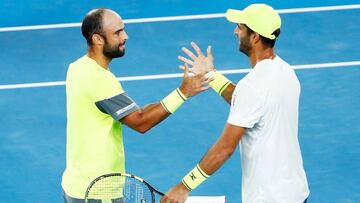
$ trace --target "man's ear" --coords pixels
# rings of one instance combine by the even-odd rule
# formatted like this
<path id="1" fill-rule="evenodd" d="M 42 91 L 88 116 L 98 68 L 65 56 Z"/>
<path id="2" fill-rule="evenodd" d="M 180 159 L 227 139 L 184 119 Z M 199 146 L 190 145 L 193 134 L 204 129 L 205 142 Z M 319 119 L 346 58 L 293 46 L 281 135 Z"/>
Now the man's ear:
<path id="1" fill-rule="evenodd" d="M 255 44 L 257 44 L 261 39 L 259 34 L 255 32 L 251 34 L 250 37 L 250 41 Z"/>
<path id="2" fill-rule="evenodd" d="M 104 40 L 102 36 L 98 34 L 93 34 L 92 37 L 92 41 L 94 45 L 103 45 L 104 44 Z"/>

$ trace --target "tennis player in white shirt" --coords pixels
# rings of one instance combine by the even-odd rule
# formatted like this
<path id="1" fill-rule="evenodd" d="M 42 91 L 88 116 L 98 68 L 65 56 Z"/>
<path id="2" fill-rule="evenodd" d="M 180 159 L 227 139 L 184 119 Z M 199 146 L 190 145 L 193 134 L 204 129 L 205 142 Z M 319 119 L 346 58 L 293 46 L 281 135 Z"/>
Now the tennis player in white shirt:
<path id="1" fill-rule="evenodd" d="M 253 68 L 248 74 L 235 85 L 215 69 L 210 46 L 207 50 L 207 56 L 204 56 L 199 47 L 195 43 L 191 43 L 196 52 L 196 55 L 184 47 L 183 51 L 191 58 L 178 57 L 182 61 L 191 66 L 190 71 L 197 73 L 205 73 L 214 80 L 209 85 L 230 104 L 230 111 L 227 122 L 222 133 L 217 141 L 194 168 L 184 177 L 180 183 L 168 191 L 161 201 L 163 203 L 173 203 L 184 202 L 191 191 L 199 185 L 223 165 L 226 160 L 232 155 L 239 142 L 242 166 L 242 203 L 305 203 L 309 195 L 309 190 L 298 139 L 298 121 L 299 99 L 301 87 L 298 79 L 292 67 L 275 53 L 274 47 L 276 40 L 280 33 L 281 19 L 278 13 L 270 6 L 263 4 L 253 4 L 242 10 L 229 9 L 226 13 L 226 18 L 237 25 L 233 33 L 240 39 L 239 50 L 247 55 Z"/>

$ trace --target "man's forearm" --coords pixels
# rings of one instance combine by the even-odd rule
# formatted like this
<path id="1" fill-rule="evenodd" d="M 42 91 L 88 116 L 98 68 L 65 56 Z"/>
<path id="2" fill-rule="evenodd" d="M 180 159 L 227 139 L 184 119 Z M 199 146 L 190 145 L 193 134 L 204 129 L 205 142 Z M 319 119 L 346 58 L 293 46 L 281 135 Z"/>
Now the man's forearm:
<path id="1" fill-rule="evenodd" d="M 235 89 L 235 84 L 234 86 L 231 82 L 222 93 L 221 95 L 225 100 L 227 103 L 231 104 L 232 96 Z"/>
<path id="2" fill-rule="evenodd" d="M 146 130 L 145 132 L 155 126 L 159 123 L 165 119 L 170 115 L 163 107 L 160 103 L 156 103 L 154 104 L 150 104 L 143 107 L 142 110 L 141 114 L 139 117 L 142 128 L 142 129 Z"/>
<path id="3" fill-rule="evenodd" d="M 151 104 L 144 107 L 136 111 L 122 119 L 121 122 L 125 123 L 127 126 L 141 133 L 145 133 L 146 132 L 169 116 L 170 115 L 163 107 L 160 103 L 155 103 L 157 104 Z"/>
<path id="4" fill-rule="evenodd" d="M 209 83 L 213 90 L 218 94 L 224 98 L 226 102 L 230 104 L 231 103 L 232 95 L 233 92 L 235 88 L 235 85 L 232 84 L 231 81 L 218 71 L 214 70 L 212 70 L 206 74 L 206 77 L 211 78 L 211 82 Z"/>
<path id="5" fill-rule="evenodd" d="M 199 163 L 182 179 L 182 183 L 189 191 L 194 189 L 219 169 L 224 163 L 232 155 L 236 148 L 242 135 L 244 134 L 245 130 L 244 128 L 231 125 L 227 123 L 222 134 L 215 144 L 211 147 Z"/>
<path id="6" fill-rule="evenodd" d="M 128 126 L 133 129 L 141 133 L 144 133 L 159 123 L 171 114 L 175 112 L 188 98 L 181 92 L 179 88 L 174 90 L 157 104 L 152 104 L 145 106 L 145 107 L 134 112 L 125 117 L 122 121 Z"/>
<path id="7" fill-rule="evenodd" d="M 217 171 L 232 154 L 234 150 L 235 149 L 227 148 L 222 148 L 224 147 L 217 143 L 212 146 L 199 163 L 199 166 L 203 169 L 206 174 L 211 175 Z"/>

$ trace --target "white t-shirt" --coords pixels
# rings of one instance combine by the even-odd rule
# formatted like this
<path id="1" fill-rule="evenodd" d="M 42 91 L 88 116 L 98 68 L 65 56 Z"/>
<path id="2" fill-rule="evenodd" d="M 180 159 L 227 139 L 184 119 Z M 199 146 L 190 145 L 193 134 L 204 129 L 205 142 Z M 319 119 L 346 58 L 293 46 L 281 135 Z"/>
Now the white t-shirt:
<path id="1" fill-rule="evenodd" d="M 277 56 L 273 59 L 268 59 L 260 61 L 243 79 L 238 82 L 232 97 L 230 113 L 227 122 L 233 125 L 247 128 L 246 132 L 241 139 L 240 144 L 240 150 L 242 165 L 242 199 L 244 203 L 302 203 L 308 197 L 309 193 L 308 185 L 302 159 L 298 138 L 298 116 L 300 89 L 300 84 L 294 71 L 290 65 Z"/>

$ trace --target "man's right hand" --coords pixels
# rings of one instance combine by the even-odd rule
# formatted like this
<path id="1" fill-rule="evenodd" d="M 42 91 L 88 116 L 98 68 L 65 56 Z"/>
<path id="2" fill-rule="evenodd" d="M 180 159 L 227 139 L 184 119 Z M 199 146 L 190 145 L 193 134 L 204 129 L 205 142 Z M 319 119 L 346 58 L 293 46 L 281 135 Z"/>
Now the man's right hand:
<path id="1" fill-rule="evenodd" d="M 192 42 L 191 43 L 191 44 L 198 56 L 197 56 L 192 52 L 183 46 L 182 50 L 183 52 L 188 55 L 191 59 L 191 60 L 182 56 L 178 56 L 178 59 L 182 61 L 186 64 L 188 64 L 192 66 L 193 67 L 189 68 L 189 72 L 191 72 L 195 74 L 205 74 L 215 69 L 214 64 L 214 59 L 212 55 L 211 48 L 211 46 L 208 46 L 207 51 L 207 57 L 204 56 L 201 50 L 197 45 L 196 43 Z M 184 70 L 186 66 L 179 66 L 179 68 Z"/>
<path id="2" fill-rule="evenodd" d="M 212 81 L 212 78 L 206 78 L 204 73 L 195 74 L 194 76 L 189 76 L 189 71 L 190 71 L 187 64 L 185 63 L 183 67 L 182 65 L 182 69 L 184 69 L 184 75 L 182 83 L 180 87 L 179 88 L 180 90 L 187 98 L 195 95 L 210 88 L 209 83 L 210 82 Z"/>

